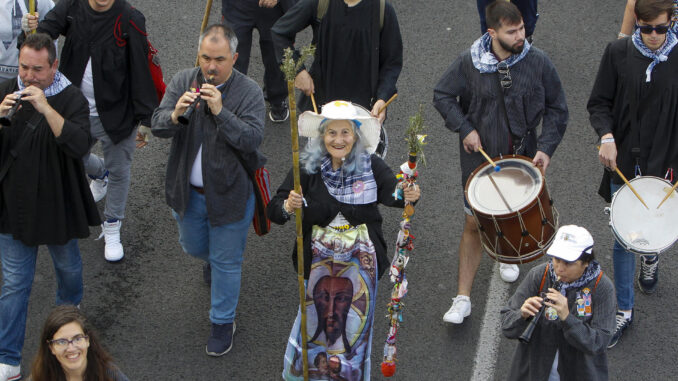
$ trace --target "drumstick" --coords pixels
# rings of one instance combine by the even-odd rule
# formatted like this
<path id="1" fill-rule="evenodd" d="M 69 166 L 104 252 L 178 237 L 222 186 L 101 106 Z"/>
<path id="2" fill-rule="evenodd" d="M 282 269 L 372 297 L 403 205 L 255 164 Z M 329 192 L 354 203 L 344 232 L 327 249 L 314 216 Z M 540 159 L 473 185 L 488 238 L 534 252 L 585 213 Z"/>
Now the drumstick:
<path id="1" fill-rule="evenodd" d="M 504 197 L 498 186 L 491 175 L 492 174 L 488 174 L 489 179 L 499 195 L 501 199 L 509 211 L 513 212 L 512 208 Z"/>
<path id="2" fill-rule="evenodd" d="M 618 168 L 619 167 L 615 167 L 615 169 L 616 173 L 620 176 L 625 183 L 634 194 L 645 207 L 649 210 L 649 208 L 641 197 L 626 178 Z"/>
<path id="3" fill-rule="evenodd" d="M 387 106 L 388 106 L 397 98 L 398 94 L 396 92 L 379 110 L 379 114 L 385 110 Z"/>
<path id="4" fill-rule="evenodd" d="M 637 192 L 626 178 L 619 169 L 619 168 L 615 166 L 615 171 L 624 182 L 634 194 L 643 205 L 649 210 L 649 208 L 646 204 L 642 198 Z M 597 147 L 600 151 L 600 145 L 597 145 Z"/>
<path id="5" fill-rule="evenodd" d="M 479 152 L 483 155 L 486 159 L 493 167 L 495 172 L 499 172 L 501 168 L 493 162 L 493 161 L 486 153 L 482 148 L 478 147 Z"/>
<path id="6" fill-rule="evenodd" d="M 318 112 L 315 99 L 313 93 L 311 93 L 311 97 L 313 108 L 315 113 L 318 114 Z"/>
<path id="7" fill-rule="evenodd" d="M 678 181 L 677 181 L 670 190 L 659 204 L 656 209 L 660 209 L 659 208 L 670 196 L 676 189 L 678 186 Z"/>

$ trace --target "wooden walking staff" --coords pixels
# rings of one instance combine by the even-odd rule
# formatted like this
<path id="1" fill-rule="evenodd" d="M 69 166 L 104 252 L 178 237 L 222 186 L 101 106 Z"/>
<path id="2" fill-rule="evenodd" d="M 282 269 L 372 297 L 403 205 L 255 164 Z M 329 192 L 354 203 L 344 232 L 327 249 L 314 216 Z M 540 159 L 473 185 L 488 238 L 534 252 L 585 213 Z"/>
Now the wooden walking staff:
<path id="1" fill-rule="evenodd" d="M 281 68 L 287 81 L 289 104 L 292 149 L 293 165 L 294 191 L 299 194 L 302 193 L 300 182 L 299 151 L 299 145 L 294 80 L 299 69 L 306 59 L 314 55 L 315 48 L 312 44 L 307 47 L 302 49 L 299 61 L 295 63 L 293 56 L 293 51 L 289 48 L 285 49 L 283 61 Z M 308 380 L 308 356 L 306 322 L 306 294 L 304 280 L 304 259 L 303 248 L 302 215 L 301 210 L 295 214 L 297 247 L 297 258 L 298 264 L 297 269 L 299 292 L 299 298 L 301 319 L 300 330 L 302 341 L 302 359 L 304 380 Z"/>
<path id="2" fill-rule="evenodd" d="M 208 0 L 206 6 L 202 22 L 200 32 L 201 36 L 206 28 L 206 27 L 209 20 L 209 17 L 211 10 L 213 0 Z M 199 53 L 196 58 L 196 60 L 195 67 L 199 66 Z M 231 52 L 232 55 L 236 52 Z"/>
<path id="3" fill-rule="evenodd" d="M 35 15 L 36 9 L 35 4 L 35 0 L 29 0 L 29 12 L 31 15 Z M 31 32 L 31 34 L 35 34 L 36 32 L 36 30 L 34 28 Z"/>

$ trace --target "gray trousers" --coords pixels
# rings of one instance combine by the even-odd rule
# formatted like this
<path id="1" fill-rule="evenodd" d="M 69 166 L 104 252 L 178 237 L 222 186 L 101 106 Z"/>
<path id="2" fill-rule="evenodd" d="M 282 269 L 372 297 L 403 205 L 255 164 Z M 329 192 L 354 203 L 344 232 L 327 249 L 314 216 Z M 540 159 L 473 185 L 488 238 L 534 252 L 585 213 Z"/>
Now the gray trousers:
<path id="1" fill-rule="evenodd" d="M 106 133 L 98 116 L 90 116 L 90 131 L 95 143 L 100 140 L 104 157 L 102 158 L 90 152 L 82 158 L 86 172 L 91 178 L 101 178 L 107 170 L 109 171 L 106 201 L 104 212 L 105 220 L 116 219 L 120 220 L 124 218 L 125 208 L 129 190 L 131 170 L 131 166 L 135 145 L 136 129 L 126 138 L 117 144 L 113 143 Z"/>

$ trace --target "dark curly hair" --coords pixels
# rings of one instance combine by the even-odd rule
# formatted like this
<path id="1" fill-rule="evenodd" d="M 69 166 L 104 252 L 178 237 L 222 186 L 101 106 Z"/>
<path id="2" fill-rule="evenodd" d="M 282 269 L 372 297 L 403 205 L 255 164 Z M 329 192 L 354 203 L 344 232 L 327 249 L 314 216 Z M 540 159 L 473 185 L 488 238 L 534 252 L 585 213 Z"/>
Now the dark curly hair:
<path id="1" fill-rule="evenodd" d="M 33 362 L 31 370 L 31 380 L 36 381 L 67 381 L 61 365 L 50 349 L 50 342 L 58 330 L 65 325 L 74 322 L 78 324 L 89 338 L 89 347 L 87 353 L 87 367 L 83 378 L 88 381 L 113 381 L 110 372 L 113 366 L 111 357 L 99 343 L 96 333 L 85 316 L 77 307 L 70 305 L 62 305 L 53 309 L 45 322 L 42 333 L 39 350 Z"/>

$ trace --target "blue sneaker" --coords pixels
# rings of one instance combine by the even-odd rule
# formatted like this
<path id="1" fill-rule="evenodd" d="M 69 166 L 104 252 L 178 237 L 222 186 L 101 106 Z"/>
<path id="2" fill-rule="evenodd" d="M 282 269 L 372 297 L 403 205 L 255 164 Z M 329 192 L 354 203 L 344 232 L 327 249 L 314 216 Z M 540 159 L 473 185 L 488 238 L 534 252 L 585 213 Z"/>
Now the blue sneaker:
<path id="1" fill-rule="evenodd" d="M 206 352 L 208 356 L 218 357 L 228 353 L 231 349 L 233 345 L 233 337 L 236 327 L 235 321 L 234 323 L 218 324 L 212 323 L 211 329 L 211 333 L 206 346 Z"/>
<path id="2" fill-rule="evenodd" d="M 621 311 L 617 311 L 615 319 L 616 319 L 616 325 L 614 333 L 609 344 L 608 345 L 608 349 L 612 348 L 617 344 L 624 332 L 631 324 L 633 320 L 633 311 L 632 309 L 631 317 L 627 319 Z"/>
<path id="3" fill-rule="evenodd" d="M 655 293 L 658 282 L 658 265 L 659 255 L 640 255 L 641 263 L 638 281 L 639 290 L 646 294 L 650 294 Z"/>

